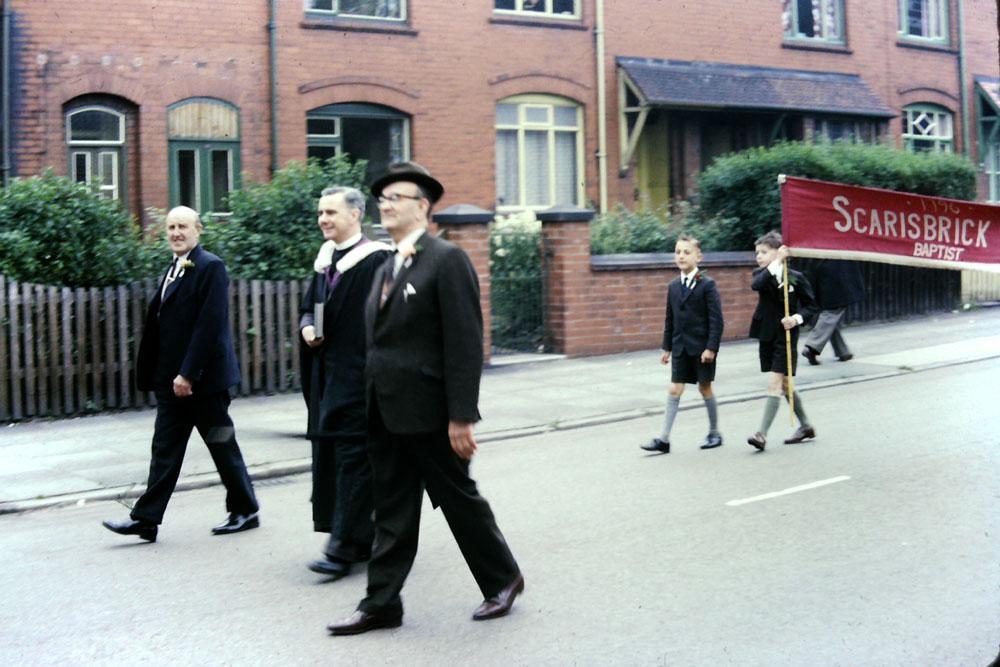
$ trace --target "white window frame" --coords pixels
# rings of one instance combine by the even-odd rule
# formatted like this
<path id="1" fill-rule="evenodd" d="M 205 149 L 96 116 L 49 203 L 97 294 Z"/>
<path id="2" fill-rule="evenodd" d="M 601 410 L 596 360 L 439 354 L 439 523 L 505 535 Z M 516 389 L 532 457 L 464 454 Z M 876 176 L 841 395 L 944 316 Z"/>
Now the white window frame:
<path id="1" fill-rule="evenodd" d="M 812 43 L 819 42 L 833 44 L 845 44 L 845 0 L 819 0 L 821 17 L 820 26 L 820 34 L 811 36 L 805 35 L 798 32 L 798 0 L 784 0 L 784 7 L 782 16 L 785 40 L 790 42 L 801 41 Z M 838 35 L 830 36 L 826 34 L 826 22 L 821 18 L 826 16 L 828 9 L 832 5 L 836 5 L 836 28 Z"/>
<path id="2" fill-rule="evenodd" d="M 581 4 L 582 0 L 573 0 L 574 10 L 572 14 L 555 13 L 553 8 L 554 0 L 539 0 L 545 3 L 545 11 L 537 11 L 524 9 L 525 0 L 514 0 L 515 5 L 515 9 L 504 9 L 496 8 L 494 0 L 494 13 L 501 15 L 511 15 L 521 17 L 540 17 L 550 19 L 573 20 L 580 20 L 581 16 Z"/>
<path id="3" fill-rule="evenodd" d="M 934 141 L 933 152 L 954 152 L 954 118 L 952 113 L 943 107 L 925 103 L 919 103 L 905 106 L 903 110 L 903 131 L 902 136 L 906 150 L 915 152 L 913 141 Z M 915 124 L 922 116 L 932 118 L 933 134 L 921 130 L 913 131 Z M 947 125 L 945 133 L 937 130 L 943 125 Z M 946 123 L 942 122 L 947 119 Z"/>
<path id="4" fill-rule="evenodd" d="M 497 212 L 509 212 L 529 210 L 538 211 L 544 210 L 554 205 L 556 192 L 556 133 L 574 133 L 576 140 L 576 193 L 574 205 L 581 206 L 584 195 L 584 128 L 583 107 L 575 102 L 554 96 L 536 95 L 520 95 L 499 100 L 496 104 L 513 105 L 517 107 L 518 120 L 516 124 L 495 122 L 495 133 L 501 131 L 517 131 L 517 142 L 518 202 L 514 204 L 497 204 L 496 208 Z M 549 160 L 548 169 L 548 202 L 543 204 L 525 204 L 525 195 L 527 188 L 527 172 L 525 160 L 525 131 L 547 131 Z M 555 124 L 555 107 L 568 107 L 576 110 L 576 125 L 573 129 Z M 548 113 L 548 122 L 527 121 L 528 109 L 546 108 Z"/>
<path id="5" fill-rule="evenodd" d="M 111 145 L 122 146 L 125 142 L 125 114 L 104 106 L 94 105 L 77 108 L 65 115 L 66 143 L 70 146 L 106 146 Z M 115 116 L 118 120 L 119 126 L 119 140 L 73 140 L 71 130 L 71 118 L 80 113 L 89 111 L 97 111 Z"/>
<path id="6" fill-rule="evenodd" d="M 898 6 L 899 18 L 899 35 L 901 39 L 936 44 L 949 44 L 950 31 L 949 24 L 949 0 L 920 0 L 926 2 L 929 10 L 927 15 L 931 17 L 931 32 L 935 32 L 933 28 L 937 28 L 937 35 L 914 35 L 909 33 L 909 4 L 911 0 L 899 0 Z"/>
<path id="7" fill-rule="evenodd" d="M 97 169 L 100 179 L 98 187 L 98 194 L 103 197 L 115 200 L 119 199 L 118 162 L 119 155 L 117 151 L 99 151 L 97 155 L 98 159 L 98 164 Z M 112 176 L 112 183 L 107 183 L 103 181 L 103 171 L 101 163 L 105 157 L 111 157 L 112 166 L 111 172 Z"/>
<path id="8" fill-rule="evenodd" d="M 402 22 L 407 20 L 407 0 L 399 0 L 400 10 L 400 17 L 388 17 L 359 14 L 355 14 L 343 13 L 339 11 L 340 0 L 331 0 L 331 9 L 318 9 L 311 6 L 313 0 L 304 0 L 304 9 L 305 13 L 320 16 L 342 17 L 346 18 L 363 20 L 392 21 Z"/>
<path id="9" fill-rule="evenodd" d="M 71 179 L 75 182 L 80 182 L 90 185 L 92 177 L 92 154 L 88 151 L 71 151 Z M 83 179 L 78 178 L 77 165 L 77 156 L 82 154 L 85 158 L 84 170 L 85 172 Z"/>

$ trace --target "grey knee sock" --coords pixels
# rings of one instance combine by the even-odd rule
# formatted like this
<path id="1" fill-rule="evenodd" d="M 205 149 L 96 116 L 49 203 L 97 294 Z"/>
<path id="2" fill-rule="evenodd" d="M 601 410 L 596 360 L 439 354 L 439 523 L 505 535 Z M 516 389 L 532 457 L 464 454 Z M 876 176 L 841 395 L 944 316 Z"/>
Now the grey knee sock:
<path id="1" fill-rule="evenodd" d="M 664 442 L 669 442 L 669 438 L 673 423 L 678 412 L 680 397 L 676 396 L 670 395 L 667 401 L 665 416 L 665 420 L 663 430 L 660 436 L 660 440 Z"/>
<path id="2" fill-rule="evenodd" d="M 705 405 L 708 413 L 710 430 L 709 433 L 713 435 L 718 435 L 718 418 L 717 403 L 714 396 L 709 398 L 704 398 Z"/>
<path id="3" fill-rule="evenodd" d="M 800 423 L 804 427 L 809 427 L 810 425 L 808 418 L 804 410 L 799 392 L 795 391 L 793 392 L 794 398 L 794 412 Z"/>
<path id="4" fill-rule="evenodd" d="M 761 434 L 766 435 L 768 430 L 772 423 L 780 404 L 780 398 L 777 396 L 767 396 L 766 399 L 764 411 L 759 430 Z"/>

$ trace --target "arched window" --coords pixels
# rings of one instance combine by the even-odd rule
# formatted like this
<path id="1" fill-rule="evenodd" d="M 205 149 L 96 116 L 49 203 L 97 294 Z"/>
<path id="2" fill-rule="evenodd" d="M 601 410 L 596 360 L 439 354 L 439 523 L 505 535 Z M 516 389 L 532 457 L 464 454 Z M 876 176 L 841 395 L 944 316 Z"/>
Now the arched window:
<path id="1" fill-rule="evenodd" d="M 363 103 L 338 103 L 310 110 L 306 115 L 307 156 L 324 159 L 343 153 L 349 154 L 353 160 L 367 159 L 366 183 L 370 183 L 377 176 L 384 173 L 389 164 L 410 159 L 410 122 L 408 116 L 390 107 Z"/>
<path id="2" fill-rule="evenodd" d="M 539 210 L 559 204 L 581 205 L 583 199 L 582 110 L 576 103 L 559 97 L 539 95 L 523 95 L 504 99 L 497 104 L 495 117 L 497 202 L 498 210 L 532 209 Z"/>
<path id="3" fill-rule="evenodd" d="M 914 104 L 904 107 L 904 114 L 903 141 L 906 149 L 915 152 L 952 152 L 954 148 L 954 141 L 952 113 L 942 107 L 929 104 Z"/>
<path id="4" fill-rule="evenodd" d="M 74 181 L 92 184 L 96 191 L 103 197 L 117 200 L 122 198 L 123 152 L 125 141 L 125 114 L 108 107 L 96 105 L 75 107 L 65 114 L 66 135 L 69 157 L 69 174 Z"/>
<path id="5" fill-rule="evenodd" d="M 238 108 L 226 102 L 211 98 L 190 98 L 168 107 L 169 168 L 170 172 L 170 204 L 188 206 L 200 212 L 225 213 L 229 211 L 228 194 L 239 186 L 240 160 L 240 126 Z"/>

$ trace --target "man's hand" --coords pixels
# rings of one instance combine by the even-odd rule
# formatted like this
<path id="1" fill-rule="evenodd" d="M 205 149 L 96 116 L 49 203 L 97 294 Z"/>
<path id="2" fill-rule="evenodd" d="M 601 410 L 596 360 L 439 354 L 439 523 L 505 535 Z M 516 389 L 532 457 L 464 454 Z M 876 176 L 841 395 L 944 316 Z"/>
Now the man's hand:
<path id="1" fill-rule="evenodd" d="M 308 325 L 302 328 L 301 333 L 304 342 L 310 347 L 319 347 L 322 343 L 322 339 L 318 339 L 316 336 L 315 327 L 312 325 Z"/>
<path id="2" fill-rule="evenodd" d="M 700 359 L 702 363 L 710 363 L 714 361 L 716 356 L 716 352 L 712 350 L 706 348 L 701 355 Z"/>
<path id="3" fill-rule="evenodd" d="M 661 364 L 665 365 L 669 364 L 671 353 L 670 351 L 663 351 L 661 355 Z"/>
<path id="4" fill-rule="evenodd" d="M 796 327 L 799 323 L 797 319 L 793 316 L 790 316 L 782 318 L 781 323 L 785 330 L 790 330 Z"/>
<path id="5" fill-rule="evenodd" d="M 453 451 L 461 458 L 470 461 L 477 448 L 474 435 L 474 424 L 471 422 L 465 422 L 450 420 L 448 427 L 448 435 Z"/>
<path id="6" fill-rule="evenodd" d="M 173 389 L 175 396 L 182 398 L 187 397 L 192 395 L 192 383 L 186 378 L 178 374 L 173 381 Z"/>

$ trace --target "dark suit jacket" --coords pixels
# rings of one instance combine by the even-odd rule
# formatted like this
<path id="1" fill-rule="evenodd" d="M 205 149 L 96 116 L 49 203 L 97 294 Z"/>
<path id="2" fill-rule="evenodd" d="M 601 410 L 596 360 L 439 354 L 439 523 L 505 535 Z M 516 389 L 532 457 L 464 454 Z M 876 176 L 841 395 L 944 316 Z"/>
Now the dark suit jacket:
<path id="1" fill-rule="evenodd" d="M 812 272 L 812 283 L 815 288 L 816 299 L 820 307 L 824 310 L 840 309 L 864 300 L 864 282 L 859 264 L 854 261 L 843 260 L 821 259 L 816 264 Z"/>
<path id="2" fill-rule="evenodd" d="M 477 275 L 467 255 L 454 245 L 425 232 L 416 244 L 418 248 L 409 267 L 402 267 L 394 282 L 386 303 L 380 307 L 383 282 L 392 272 L 392 260 L 387 260 L 376 274 L 366 307 L 366 324 L 369 346 L 365 376 L 368 408 L 375 399 L 388 432 L 399 434 L 425 433 L 446 431 L 449 420 L 472 422 L 479 421 L 478 400 L 483 358 L 483 324 Z"/>
<path id="3" fill-rule="evenodd" d="M 142 391 L 171 390 L 174 377 L 179 374 L 192 381 L 194 395 L 212 393 L 227 389 L 240 381 L 239 369 L 232 342 L 228 314 L 228 274 L 220 258 L 196 245 L 187 258 L 195 265 L 184 271 L 183 275 L 171 283 L 161 301 L 163 278 L 148 308 L 137 360 L 137 386 Z"/>
<path id="4" fill-rule="evenodd" d="M 324 302 L 322 345 L 312 349 L 299 338 L 301 348 L 302 388 L 309 410 L 309 438 L 360 437 L 366 434 L 364 373 L 366 353 L 366 338 L 364 308 L 376 272 L 390 254 L 384 250 L 370 254 L 344 273 L 332 291 L 327 289 L 327 273 L 316 273 L 304 297 L 300 313 L 313 315 L 316 302 Z"/>
<path id="5" fill-rule="evenodd" d="M 784 329 L 780 321 L 784 316 L 784 307 L 783 288 L 779 287 L 777 279 L 765 268 L 758 268 L 753 271 L 751 285 L 752 289 L 758 292 L 758 303 L 752 318 L 749 336 L 764 341 L 769 341 L 784 337 Z M 792 316 L 797 313 L 803 317 L 804 323 L 808 323 L 814 318 L 818 311 L 811 286 L 805 276 L 800 272 L 789 269 L 789 312 Z M 797 337 L 798 327 L 791 330 L 793 337 Z"/>
<path id="6" fill-rule="evenodd" d="M 717 352 L 719 348 L 724 325 L 720 297 L 713 279 L 699 272 L 694 288 L 688 291 L 683 287 L 680 276 L 669 284 L 662 349 L 677 354 L 683 354 L 699 357 L 707 349 Z"/>

